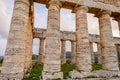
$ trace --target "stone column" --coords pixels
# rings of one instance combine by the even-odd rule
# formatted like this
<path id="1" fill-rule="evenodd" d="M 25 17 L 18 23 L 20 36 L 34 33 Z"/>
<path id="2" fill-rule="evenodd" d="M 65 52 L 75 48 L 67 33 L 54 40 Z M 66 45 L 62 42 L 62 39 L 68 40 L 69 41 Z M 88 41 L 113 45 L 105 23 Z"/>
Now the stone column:
<path id="1" fill-rule="evenodd" d="M 76 55 L 76 42 L 75 41 L 71 41 L 71 63 L 74 64 L 76 63 L 76 57 L 75 59 Z"/>
<path id="2" fill-rule="evenodd" d="M 115 46 L 113 42 L 114 42 L 113 39 L 112 31 L 111 26 L 110 18 L 111 12 L 107 11 L 101 11 L 99 15 L 97 16 L 99 16 L 99 20 L 100 32 L 100 39 L 101 47 L 102 61 L 102 68 L 105 70 L 119 70 L 118 66 L 117 53 Z"/>
<path id="3" fill-rule="evenodd" d="M 40 38 L 40 45 L 39 49 L 38 62 L 39 64 L 43 63 L 43 59 L 41 58 L 43 58 L 44 50 L 44 38 Z"/>
<path id="4" fill-rule="evenodd" d="M 32 64 L 32 57 L 33 51 L 32 53 L 33 45 L 33 34 L 34 20 L 34 1 L 33 0 L 29 0 L 31 1 L 30 11 L 30 15 L 28 16 L 30 16 L 29 21 L 29 33 L 28 31 L 29 35 L 29 40 L 27 39 L 29 42 L 29 61 L 30 59 L 29 63 L 30 67 L 28 68 L 31 68 Z"/>
<path id="5" fill-rule="evenodd" d="M 30 1 L 30 5 L 29 18 L 29 26 L 25 29 L 27 29 L 27 34 L 26 38 L 27 36 L 26 45 L 26 49 L 25 62 L 25 72 L 26 72 L 31 68 L 32 64 L 32 47 L 33 43 L 32 45 L 33 39 L 33 30 L 32 32 L 33 28 L 33 25 L 34 21 L 33 23 L 34 19 L 33 21 L 34 17 L 33 19 L 34 13 L 34 9 L 33 5 L 34 7 L 33 0 Z"/>
<path id="6" fill-rule="evenodd" d="M 61 72 L 60 73 L 61 69 L 61 57 L 60 42 L 60 7 L 61 5 L 59 0 L 49 0 L 48 5 L 48 18 L 47 27 L 46 38 L 45 53 L 45 59 L 44 66 L 43 70 L 42 75 L 43 80 L 51 79 L 55 79 L 62 78 L 63 76 Z"/>
<path id="7" fill-rule="evenodd" d="M 88 26 L 87 28 L 87 14 L 88 8 L 84 6 L 80 6 L 80 7 L 75 8 L 76 16 L 76 62 L 77 70 L 85 72 L 90 72 L 92 68 L 91 65 L 91 55 L 89 43 Z"/>
<path id="8" fill-rule="evenodd" d="M 119 52 L 119 47 L 118 46 L 120 45 L 116 44 L 115 44 L 117 52 L 118 54 Z"/>
<path id="9" fill-rule="evenodd" d="M 102 60 L 101 51 L 101 47 L 100 43 L 97 43 L 97 47 L 98 59 L 98 64 L 102 64 Z"/>
<path id="10" fill-rule="evenodd" d="M 91 56 L 91 61 L 93 65 L 95 62 L 95 55 L 93 49 L 93 44 L 94 43 L 90 42 L 90 46 Z"/>
<path id="11" fill-rule="evenodd" d="M 61 42 L 61 62 L 62 64 L 66 64 L 66 51 L 65 42 L 67 41 L 63 40 Z"/>
<path id="12" fill-rule="evenodd" d="M 120 44 L 118 44 L 117 47 L 118 58 L 118 62 L 120 62 Z"/>
<path id="13" fill-rule="evenodd" d="M 27 34 L 28 34 L 27 30 L 29 23 L 29 14 L 30 4 L 29 0 L 15 0 L 14 8 L 13 13 L 10 29 L 8 38 L 6 50 L 4 59 L 2 68 L 1 72 L 3 76 L 2 78 L 4 79 L 2 79 L 0 78 L 2 80 L 22 80 L 22 79 L 24 75 L 25 62 L 26 50 Z"/>
<path id="14" fill-rule="evenodd" d="M 120 44 L 118 44 L 118 51 L 120 55 Z"/>

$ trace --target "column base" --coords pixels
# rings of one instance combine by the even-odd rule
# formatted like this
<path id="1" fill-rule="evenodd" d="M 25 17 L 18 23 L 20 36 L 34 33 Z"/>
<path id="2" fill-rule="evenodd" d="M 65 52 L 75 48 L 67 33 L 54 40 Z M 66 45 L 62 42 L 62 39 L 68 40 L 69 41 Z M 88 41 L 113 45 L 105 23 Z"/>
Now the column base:
<path id="1" fill-rule="evenodd" d="M 11 74 L 4 74 L 0 73 L 0 80 L 22 80 L 23 76 L 24 75 L 15 74 L 9 73 Z"/>
<path id="2" fill-rule="evenodd" d="M 106 71 L 106 70 L 98 70 L 98 71 L 93 71 L 93 72 L 79 72 L 80 71 L 74 70 L 69 73 L 69 76 L 71 79 L 74 80 L 74 79 L 84 79 L 84 78 L 88 78 L 89 79 L 89 78 L 92 78 L 92 80 L 109 80 L 109 79 L 112 80 L 112 78 L 116 78 L 120 80 L 120 71 Z M 114 80 L 114 79 L 113 80 Z"/>
<path id="3" fill-rule="evenodd" d="M 120 80 L 120 78 L 108 78 L 110 79 L 106 78 L 108 79 L 104 78 L 86 78 L 82 79 L 64 79 L 67 80 Z"/>
<path id="4" fill-rule="evenodd" d="M 42 72 L 42 80 L 48 80 L 55 79 L 59 79 L 63 80 L 63 73 L 61 72 Z M 40 78 L 40 80 L 41 80 L 41 79 Z"/>

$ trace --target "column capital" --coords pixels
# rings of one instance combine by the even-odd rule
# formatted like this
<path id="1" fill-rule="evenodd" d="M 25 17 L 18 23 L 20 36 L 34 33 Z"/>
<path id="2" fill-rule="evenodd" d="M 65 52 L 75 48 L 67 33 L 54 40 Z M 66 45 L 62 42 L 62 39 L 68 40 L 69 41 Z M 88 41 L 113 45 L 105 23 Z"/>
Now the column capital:
<path id="1" fill-rule="evenodd" d="M 72 13 L 76 13 L 77 11 L 82 10 L 86 12 L 88 12 L 88 7 L 86 6 L 78 6 L 74 8 L 72 12 Z"/>
<path id="2" fill-rule="evenodd" d="M 106 14 L 110 16 L 112 13 L 111 11 L 105 10 L 101 10 L 96 13 L 98 14 L 95 14 L 95 17 L 99 17 L 98 18 L 102 16 L 102 15 L 106 15 Z"/>
<path id="3" fill-rule="evenodd" d="M 61 41 L 65 41 L 67 40 L 61 39 Z"/>
<path id="4" fill-rule="evenodd" d="M 72 42 L 76 42 L 77 41 L 71 40 L 70 39 L 71 44 Z"/>
<path id="5" fill-rule="evenodd" d="M 114 17 L 113 20 L 118 21 L 120 21 L 120 16 L 116 16 L 118 17 Z"/>
<path id="6" fill-rule="evenodd" d="M 45 40 L 45 38 L 38 38 L 41 40 Z"/>
<path id="7" fill-rule="evenodd" d="M 60 0 L 48 0 L 46 7 L 49 8 L 50 5 L 53 5 L 58 7 L 59 8 L 63 7 L 62 6 L 62 2 L 61 4 Z"/>

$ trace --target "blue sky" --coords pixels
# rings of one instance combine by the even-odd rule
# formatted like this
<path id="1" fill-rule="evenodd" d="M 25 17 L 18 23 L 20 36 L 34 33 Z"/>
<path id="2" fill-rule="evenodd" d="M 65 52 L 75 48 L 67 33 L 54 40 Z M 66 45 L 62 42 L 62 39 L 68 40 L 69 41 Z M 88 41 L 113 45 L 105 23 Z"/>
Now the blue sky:
<path id="1" fill-rule="evenodd" d="M 7 39 L 10 26 L 12 14 L 14 4 L 14 0 L 0 0 L 0 55 L 4 55 L 6 46 Z M 65 9 L 62 8 L 61 11 L 61 22 L 60 20 L 61 24 L 60 29 L 66 31 L 75 31 L 75 14 L 71 13 L 71 10 Z M 34 27 L 42 28 L 46 28 L 47 24 L 47 17 L 48 11 L 45 5 L 40 4 L 36 3 L 35 4 L 35 23 Z M 89 33 L 94 34 L 99 34 L 99 30 L 98 19 L 93 16 L 95 15 L 91 14 L 87 14 L 88 16 L 88 29 Z M 118 23 L 116 21 L 112 20 L 112 17 L 111 19 L 112 28 L 113 34 L 114 36 L 118 36 L 119 38 Z M 38 39 L 34 39 L 33 52 L 34 53 L 38 54 L 38 52 L 39 46 L 38 48 L 39 41 Z M 70 42 L 67 41 L 66 46 L 67 44 L 66 50 L 69 51 L 70 51 Z"/>

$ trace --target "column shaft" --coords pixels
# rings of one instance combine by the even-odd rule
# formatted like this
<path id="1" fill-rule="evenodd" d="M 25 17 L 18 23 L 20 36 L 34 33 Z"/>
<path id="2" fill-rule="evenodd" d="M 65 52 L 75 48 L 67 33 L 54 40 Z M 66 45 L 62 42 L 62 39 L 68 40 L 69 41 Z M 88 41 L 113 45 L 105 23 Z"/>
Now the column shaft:
<path id="1" fill-rule="evenodd" d="M 101 47 L 100 43 L 97 43 L 97 47 L 98 59 L 98 64 L 102 64 L 102 60 L 101 51 Z"/>
<path id="2" fill-rule="evenodd" d="M 106 11 L 102 11 L 100 15 L 99 16 L 100 33 L 100 39 L 101 47 L 102 61 L 102 68 L 106 70 L 119 70 L 118 65 L 117 54 L 115 46 L 113 42 L 113 38 L 111 26 L 110 17 L 110 12 Z"/>
<path id="3" fill-rule="evenodd" d="M 65 42 L 67 41 L 63 40 L 61 42 L 61 53 L 62 51 L 61 56 L 61 62 L 62 64 L 66 64 L 66 51 Z"/>
<path id="4" fill-rule="evenodd" d="M 61 57 L 60 44 L 60 4 L 59 0 L 50 0 L 48 10 L 48 19 L 47 26 L 46 39 L 45 54 L 45 58 L 44 67 L 43 71 L 46 72 L 60 72 L 61 66 L 61 60 L 60 55 Z"/>
<path id="5" fill-rule="evenodd" d="M 76 63 L 76 58 L 75 60 L 76 56 L 76 42 L 72 41 L 71 42 L 71 63 L 74 64 Z"/>
<path id="6" fill-rule="evenodd" d="M 93 49 L 93 44 L 94 43 L 90 42 L 90 46 L 91 56 L 91 61 L 93 65 L 95 62 L 95 55 Z"/>
<path id="7" fill-rule="evenodd" d="M 83 6 L 76 8 L 76 53 L 77 51 L 76 56 L 77 56 L 76 61 L 76 65 L 78 70 L 87 72 L 91 71 L 91 56 L 89 42 L 88 28 L 87 25 L 87 12 L 88 8 Z"/>
<path id="8" fill-rule="evenodd" d="M 118 45 L 118 51 L 120 55 L 120 45 Z"/>
<path id="9" fill-rule="evenodd" d="M 39 64 L 43 63 L 43 59 L 44 49 L 44 38 L 41 38 L 40 41 L 39 53 L 38 58 L 38 62 Z"/>
<path id="10" fill-rule="evenodd" d="M 15 0 L 14 8 L 13 13 L 11 24 L 11 25 L 8 38 L 7 46 L 6 50 L 3 64 L 1 73 L 5 76 L 4 77 L 10 80 L 13 79 L 18 80 L 22 80 L 22 79 L 24 75 L 25 62 L 26 52 L 27 46 L 26 48 L 27 40 L 27 34 L 28 34 L 27 30 L 29 22 L 29 14 L 30 4 L 29 0 Z"/>
<path id="11" fill-rule="evenodd" d="M 120 62 L 120 45 L 118 43 L 117 48 L 118 58 L 118 62 Z"/>
<path id="12" fill-rule="evenodd" d="M 33 43 L 32 45 L 33 39 L 33 30 L 32 32 L 33 28 L 33 24 L 32 20 L 34 15 L 34 10 L 33 12 L 34 6 L 33 8 L 34 4 L 33 6 L 33 1 L 31 0 L 30 10 L 29 15 L 29 24 L 27 28 L 27 34 L 26 38 L 27 36 L 26 49 L 25 62 L 25 72 L 29 71 L 27 70 L 31 68 L 32 64 L 32 47 Z"/>

